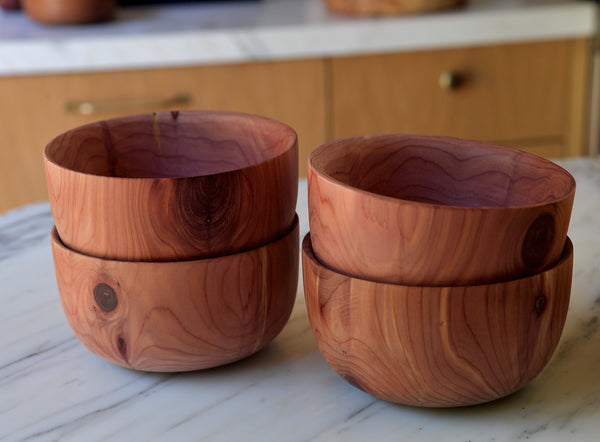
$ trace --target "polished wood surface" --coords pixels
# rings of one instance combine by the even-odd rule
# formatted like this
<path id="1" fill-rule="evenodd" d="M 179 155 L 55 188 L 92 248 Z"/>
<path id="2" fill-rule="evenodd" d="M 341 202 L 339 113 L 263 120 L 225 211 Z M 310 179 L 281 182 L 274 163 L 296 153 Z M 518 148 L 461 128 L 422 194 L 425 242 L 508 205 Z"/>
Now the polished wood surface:
<path id="1" fill-rule="evenodd" d="M 575 181 L 569 173 L 551 161 L 515 149 L 453 138 L 403 135 L 379 135 L 338 140 L 320 147 L 310 155 L 308 185 L 309 220 L 315 254 L 324 264 L 348 274 L 374 280 L 415 285 L 457 285 L 500 281 L 533 274 L 554 264 L 562 252 L 568 229 L 575 191 Z"/>
<path id="2" fill-rule="evenodd" d="M 270 117 L 289 124 L 299 134 L 299 148 L 303 158 L 300 164 L 300 171 L 305 177 L 308 152 L 326 141 L 325 82 L 322 60 L 290 60 L 278 62 L 262 62 L 227 65 L 135 70 L 114 72 L 98 72 L 6 77 L 0 78 L 0 117 L 9 123 L 4 125 L 0 134 L 0 213 L 26 203 L 48 199 L 43 164 L 43 150 L 47 143 L 60 133 L 82 125 L 103 119 L 132 114 L 157 111 L 205 109 L 245 112 Z M 90 115 L 68 112 L 65 106 L 72 101 L 97 103 L 104 110 Z M 173 97 L 188 94 L 190 103 L 173 106 L 169 103 Z"/>
<path id="3" fill-rule="evenodd" d="M 297 135 L 290 127 L 277 121 L 247 114 L 223 112 L 182 111 L 138 115 L 105 120 L 71 130 L 55 138 L 44 150 L 49 198 L 58 233 L 67 246 L 87 254 L 114 259 L 157 261 L 212 257 L 236 252 L 260 245 L 280 236 L 289 229 L 294 217 L 298 188 Z"/>
<path id="4" fill-rule="evenodd" d="M 296 217 L 292 229 L 283 237 L 267 245 L 238 254 L 212 259 L 178 262 L 149 263 L 104 260 L 74 252 L 63 245 L 54 228 L 52 236 L 52 246 L 58 286 L 65 315 L 76 336 L 92 352 L 114 364 L 143 371 L 186 371 L 218 366 L 247 357 L 267 345 L 283 328 L 292 310 L 297 290 L 299 253 L 298 222 Z"/>
<path id="5" fill-rule="evenodd" d="M 332 83 L 334 138 L 380 133 L 417 133 L 477 139 L 525 149 L 553 156 L 577 156 L 587 153 L 586 126 L 589 103 L 589 68 L 590 52 L 588 39 L 569 39 L 552 41 L 420 51 L 334 58 L 331 63 Z M 460 78 L 454 88 L 442 88 L 439 84 L 441 74 L 452 74 Z"/>
<path id="6" fill-rule="evenodd" d="M 552 356 L 561 335 L 568 309 L 572 279 L 573 249 L 569 239 L 559 263 L 548 271 L 526 278 L 498 284 L 457 287 L 415 287 L 378 283 L 354 278 L 335 272 L 322 265 L 313 255 L 309 234 L 302 245 L 305 299 L 311 326 L 322 354 L 334 370 L 346 381 L 374 396 L 394 402 L 425 407 L 445 407 L 471 405 L 495 400 L 519 390 L 540 373 Z"/>

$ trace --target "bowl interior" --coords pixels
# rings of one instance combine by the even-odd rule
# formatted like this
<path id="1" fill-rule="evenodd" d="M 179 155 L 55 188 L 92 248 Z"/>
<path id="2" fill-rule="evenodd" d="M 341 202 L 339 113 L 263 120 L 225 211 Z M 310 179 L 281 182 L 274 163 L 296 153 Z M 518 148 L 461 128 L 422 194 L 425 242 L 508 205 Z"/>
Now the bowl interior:
<path id="1" fill-rule="evenodd" d="M 313 152 L 310 159 L 311 165 L 316 172 L 347 186 L 380 195 L 404 200 L 448 206 L 475 207 L 506 207 L 538 205 L 555 201 L 570 195 L 575 190 L 575 180 L 566 170 L 546 159 L 514 149 L 479 142 L 440 137 L 400 135 L 380 135 L 338 140 L 323 146 Z"/>
<path id="2" fill-rule="evenodd" d="M 87 174 L 112 177 L 135 178 L 178 178 L 211 175 L 244 168 L 262 163 L 278 156 L 292 148 L 296 142 L 296 134 L 289 126 L 274 120 L 252 115 L 222 112 L 182 111 L 137 115 L 101 121 L 76 128 L 57 137 L 48 144 L 45 151 L 46 159 L 64 168 Z"/>

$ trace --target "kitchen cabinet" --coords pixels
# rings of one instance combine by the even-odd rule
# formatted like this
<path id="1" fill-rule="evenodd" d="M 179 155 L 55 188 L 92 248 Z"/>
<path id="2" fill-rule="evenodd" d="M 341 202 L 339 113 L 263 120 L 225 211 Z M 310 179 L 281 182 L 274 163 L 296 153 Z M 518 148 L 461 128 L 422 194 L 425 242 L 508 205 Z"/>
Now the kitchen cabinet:
<path id="1" fill-rule="evenodd" d="M 264 115 L 286 122 L 298 132 L 300 145 L 306 150 L 325 141 L 326 124 L 323 64 L 321 60 L 270 62 L 128 71 L 6 77 L 0 78 L 0 117 L 3 122 L 0 138 L 0 212 L 27 203 L 47 198 L 43 165 L 43 149 L 50 139 L 64 131 L 85 123 L 120 115 L 164 110 L 205 109 L 231 110 Z"/>
<path id="2" fill-rule="evenodd" d="M 138 70 L 7 77 L 0 78 L 0 116 L 4 123 L 1 136 L 0 159 L 0 211 L 46 198 L 42 156 L 43 147 L 55 135 L 83 123 L 125 114 L 177 109 L 220 109 L 260 114 L 284 121 L 296 129 L 299 135 L 300 175 L 305 177 L 307 157 L 312 150 L 327 140 L 362 134 L 399 132 L 444 135 L 484 140 L 514 147 L 552 158 L 586 155 L 587 151 L 587 130 L 591 45 L 589 38 L 534 42 L 351 56 L 341 56 L 294 60 Z"/>
<path id="3" fill-rule="evenodd" d="M 368 133 L 382 133 L 397 132 L 443 135 L 484 140 L 519 148 L 547 157 L 581 156 L 587 153 L 586 135 L 589 81 L 590 42 L 584 38 L 563 40 L 425 51 L 417 51 L 380 55 L 341 57 L 331 60 L 333 125 L 333 137 L 338 138 Z"/>

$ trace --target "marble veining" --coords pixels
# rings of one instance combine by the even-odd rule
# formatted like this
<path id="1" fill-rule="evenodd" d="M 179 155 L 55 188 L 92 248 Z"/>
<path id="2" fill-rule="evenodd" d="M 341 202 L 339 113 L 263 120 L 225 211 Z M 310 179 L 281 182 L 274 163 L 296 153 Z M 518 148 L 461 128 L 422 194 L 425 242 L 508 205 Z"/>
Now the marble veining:
<path id="1" fill-rule="evenodd" d="M 600 430 L 600 227 L 600 159 L 574 159 L 560 161 L 577 179 L 577 192 L 569 234 L 575 246 L 574 280 L 569 315 L 557 352 L 540 376 L 515 395 L 487 404 L 457 409 L 422 409 L 391 404 L 374 398 L 344 382 L 329 368 L 317 348 L 309 326 L 301 288 L 290 320 L 280 335 L 264 350 L 241 362 L 210 370 L 178 374 L 142 373 L 111 365 L 86 350 L 73 335 L 63 315 L 57 291 L 49 239 L 52 217 L 46 201 L 0 215 L 0 414 L 0 440 L 162 440 L 353 441 L 376 440 L 415 441 L 596 441 Z M 306 182 L 301 180 L 298 205 L 302 237 L 307 231 Z"/>
<path id="2" fill-rule="evenodd" d="M 47 238 L 47 226 L 53 224 L 51 212 L 47 203 L 39 203 L 28 207 L 30 214 L 25 218 L 22 217 L 21 212 L 17 210 L 9 212 L 0 217 L 0 261 L 5 259 L 26 247 L 37 243 Z"/>

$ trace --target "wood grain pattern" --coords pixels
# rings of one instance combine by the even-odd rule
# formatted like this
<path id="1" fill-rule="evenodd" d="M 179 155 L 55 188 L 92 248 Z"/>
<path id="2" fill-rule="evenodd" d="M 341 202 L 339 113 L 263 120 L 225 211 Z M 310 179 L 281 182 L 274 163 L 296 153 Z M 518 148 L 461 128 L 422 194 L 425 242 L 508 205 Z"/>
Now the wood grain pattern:
<path id="1" fill-rule="evenodd" d="M 309 319 L 321 353 L 336 372 L 348 382 L 374 396 L 398 403 L 428 407 L 462 406 L 488 402 L 508 395 L 523 387 L 542 371 L 551 357 L 560 338 L 568 309 L 572 278 L 573 252 L 572 243 L 568 239 L 561 260 L 553 268 L 530 277 L 497 284 L 449 287 L 423 287 L 386 284 L 357 279 L 335 272 L 322 265 L 312 253 L 310 235 L 306 235 L 302 245 L 304 288 Z"/>
<path id="2" fill-rule="evenodd" d="M 283 328 L 292 310 L 297 289 L 299 252 L 298 221 L 296 216 L 291 230 L 283 237 L 267 245 L 238 254 L 218 258 L 192 261 L 151 263 L 104 260 L 74 252 L 63 245 L 54 228 L 52 236 L 52 246 L 58 286 L 65 315 L 75 334 L 89 350 L 108 361 L 122 366 L 145 371 L 188 371 L 223 365 L 249 356 L 267 345 Z"/>
<path id="3" fill-rule="evenodd" d="M 484 140 L 514 147 L 535 148 L 537 152 L 548 151 L 557 156 L 577 156 L 587 151 L 584 128 L 586 124 L 589 93 L 589 39 L 567 39 L 559 40 L 433 50 L 413 51 L 361 56 L 337 57 L 331 61 L 334 126 L 333 135 L 334 139 L 367 134 L 384 133 L 417 133 Z M 457 91 L 442 90 L 437 83 L 442 72 L 456 72 L 465 79 Z M 556 154 L 549 148 L 558 144 L 560 148 Z"/>
<path id="4" fill-rule="evenodd" d="M 59 74 L 0 77 L 0 117 L 11 124 L 4 125 L 0 135 L 0 212 L 23 204 L 48 199 L 44 170 L 42 150 L 47 143 L 58 134 L 81 125 L 126 114 L 172 110 L 171 105 L 166 108 L 155 104 L 176 95 L 185 94 L 190 95 L 190 103 L 177 109 L 215 109 L 250 113 L 270 117 L 287 123 L 296 130 L 299 136 L 299 147 L 303 160 L 300 164 L 300 171 L 305 177 L 308 152 L 326 141 L 325 128 L 329 123 L 325 111 L 324 72 L 322 59 L 315 59 L 164 68 L 107 72 L 63 73 Z M 65 112 L 65 103 L 72 100 L 99 103 L 117 103 L 118 108 L 101 114 L 83 115 Z"/>
<path id="5" fill-rule="evenodd" d="M 128 260 L 157 261 L 211 257 L 233 253 L 266 243 L 288 231 L 294 217 L 298 186 L 297 136 L 290 127 L 274 120 L 243 114 L 220 112 L 185 111 L 138 115 L 102 121 L 74 129 L 55 138 L 44 151 L 49 198 L 58 232 L 65 244 L 74 249 L 94 256 Z"/>
<path id="6" fill-rule="evenodd" d="M 309 220 L 315 255 L 326 265 L 348 274 L 374 280 L 415 285 L 459 285 L 506 280 L 533 274 L 555 263 L 563 250 L 575 193 L 575 181 L 568 172 L 552 162 L 518 150 L 471 141 L 440 137 L 401 135 L 380 135 L 338 140 L 322 146 L 313 152 L 309 160 L 308 189 Z"/>

